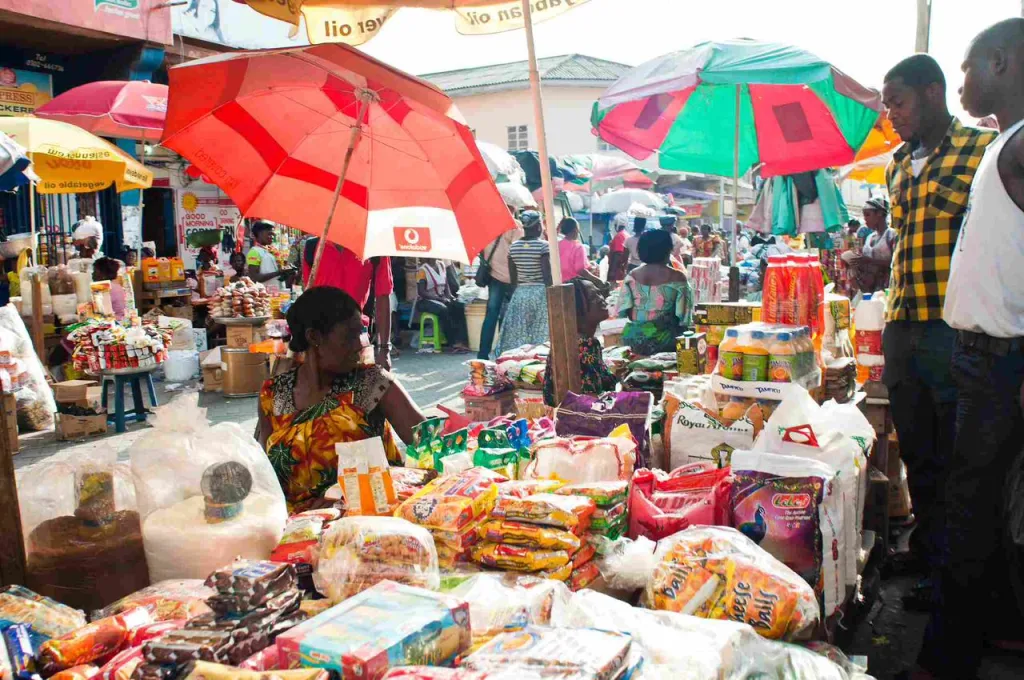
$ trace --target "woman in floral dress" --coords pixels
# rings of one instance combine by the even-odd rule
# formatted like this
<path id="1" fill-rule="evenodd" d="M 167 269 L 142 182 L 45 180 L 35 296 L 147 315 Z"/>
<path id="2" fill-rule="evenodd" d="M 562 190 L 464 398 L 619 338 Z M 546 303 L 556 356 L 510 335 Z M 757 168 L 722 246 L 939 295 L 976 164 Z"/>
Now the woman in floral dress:
<path id="1" fill-rule="evenodd" d="M 675 340 L 692 322 L 693 294 L 685 274 L 669 266 L 673 245 L 670 234 L 659 229 L 643 233 L 638 244 L 638 256 L 645 263 L 627 275 L 619 292 L 618 317 L 630 319 L 623 333 L 623 344 L 629 346 L 636 354 L 647 356 L 663 352 L 675 351 Z"/>
<path id="2" fill-rule="evenodd" d="M 268 455 L 283 490 L 291 513 L 320 506 L 326 491 L 337 482 L 337 456 L 334 444 L 381 437 L 389 462 L 401 465 L 401 459 L 393 437 L 397 434 L 405 443 L 412 440 L 412 428 L 425 418 L 407 393 L 389 372 L 375 365 L 361 365 L 360 358 L 366 343 L 363 318 L 356 302 L 339 288 L 315 287 L 302 294 L 289 309 L 288 322 L 292 335 L 289 347 L 303 359 L 297 368 L 265 381 L 260 394 L 258 436 Z"/>

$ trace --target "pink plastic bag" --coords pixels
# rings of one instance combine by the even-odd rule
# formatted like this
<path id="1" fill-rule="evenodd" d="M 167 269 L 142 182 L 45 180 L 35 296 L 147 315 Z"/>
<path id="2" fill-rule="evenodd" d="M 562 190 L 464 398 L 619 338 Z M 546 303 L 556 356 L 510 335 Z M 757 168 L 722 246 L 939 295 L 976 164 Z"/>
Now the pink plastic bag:
<path id="1" fill-rule="evenodd" d="M 632 481 L 629 499 L 630 526 L 628 536 L 634 539 L 641 536 L 657 541 L 689 527 L 697 525 L 712 526 L 730 526 L 730 512 L 731 471 L 729 467 L 700 473 L 670 478 L 663 473 L 644 469 L 637 472 Z"/>

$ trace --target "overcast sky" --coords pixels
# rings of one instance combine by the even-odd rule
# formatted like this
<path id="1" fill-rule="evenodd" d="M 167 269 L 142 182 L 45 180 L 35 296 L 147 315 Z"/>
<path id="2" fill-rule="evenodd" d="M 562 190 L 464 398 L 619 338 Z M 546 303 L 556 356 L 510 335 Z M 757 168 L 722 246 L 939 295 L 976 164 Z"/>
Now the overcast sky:
<path id="1" fill-rule="evenodd" d="M 914 51 L 916 0 L 592 0 L 587 4 L 535 27 L 538 57 L 577 53 L 635 65 L 651 58 L 707 40 L 742 37 L 791 43 L 812 51 L 866 85 L 880 87 L 886 69 Z M 450 13 L 403 9 L 392 18 L 377 37 L 361 49 L 403 70 L 417 74 L 526 59 L 523 31 L 485 36 L 459 36 Z M 985 27 L 1001 19 L 1021 14 L 1021 0 L 933 0 L 931 52 L 942 65 L 949 85 L 951 111 L 963 115 L 956 92 L 961 83 L 960 63 L 969 40 Z"/>

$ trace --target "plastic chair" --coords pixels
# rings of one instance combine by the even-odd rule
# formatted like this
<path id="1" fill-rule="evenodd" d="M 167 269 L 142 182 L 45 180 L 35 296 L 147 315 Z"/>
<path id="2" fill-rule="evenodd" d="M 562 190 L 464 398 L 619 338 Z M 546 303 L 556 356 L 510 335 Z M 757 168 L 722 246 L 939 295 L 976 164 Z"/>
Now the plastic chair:
<path id="1" fill-rule="evenodd" d="M 446 340 L 437 314 L 429 313 L 421 313 L 420 318 L 419 341 L 419 347 L 421 351 L 429 344 L 433 345 L 434 351 L 441 352 L 443 344 Z M 431 335 L 426 335 L 426 320 L 432 321 L 433 326 Z"/>
<path id="2" fill-rule="evenodd" d="M 104 377 L 102 389 L 102 407 L 108 410 L 108 385 L 114 384 L 114 413 L 108 419 L 108 423 L 114 424 L 118 434 L 126 431 L 126 421 L 145 422 L 147 416 L 147 412 L 143 398 L 141 381 L 145 380 L 150 401 L 153 408 L 159 406 L 152 377 L 152 371 L 125 375 L 109 375 Z M 124 387 L 131 385 L 134 409 L 132 413 L 125 414 Z"/>

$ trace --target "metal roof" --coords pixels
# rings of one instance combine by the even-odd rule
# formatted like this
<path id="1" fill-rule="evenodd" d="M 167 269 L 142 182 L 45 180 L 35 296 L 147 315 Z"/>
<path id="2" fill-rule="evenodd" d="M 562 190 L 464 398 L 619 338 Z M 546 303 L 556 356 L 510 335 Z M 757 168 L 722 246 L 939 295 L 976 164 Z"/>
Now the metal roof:
<path id="1" fill-rule="evenodd" d="M 528 61 L 515 62 L 421 75 L 420 77 L 443 89 L 446 93 L 461 95 L 520 88 L 529 83 Z M 571 54 L 561 56 L 538 59 L 538 68 L 542 81 L 546 84 L 573 86 L 597 86 L 604 87 L 616 81 L 633 67 L 627 65 L 578 54 Z"/>

